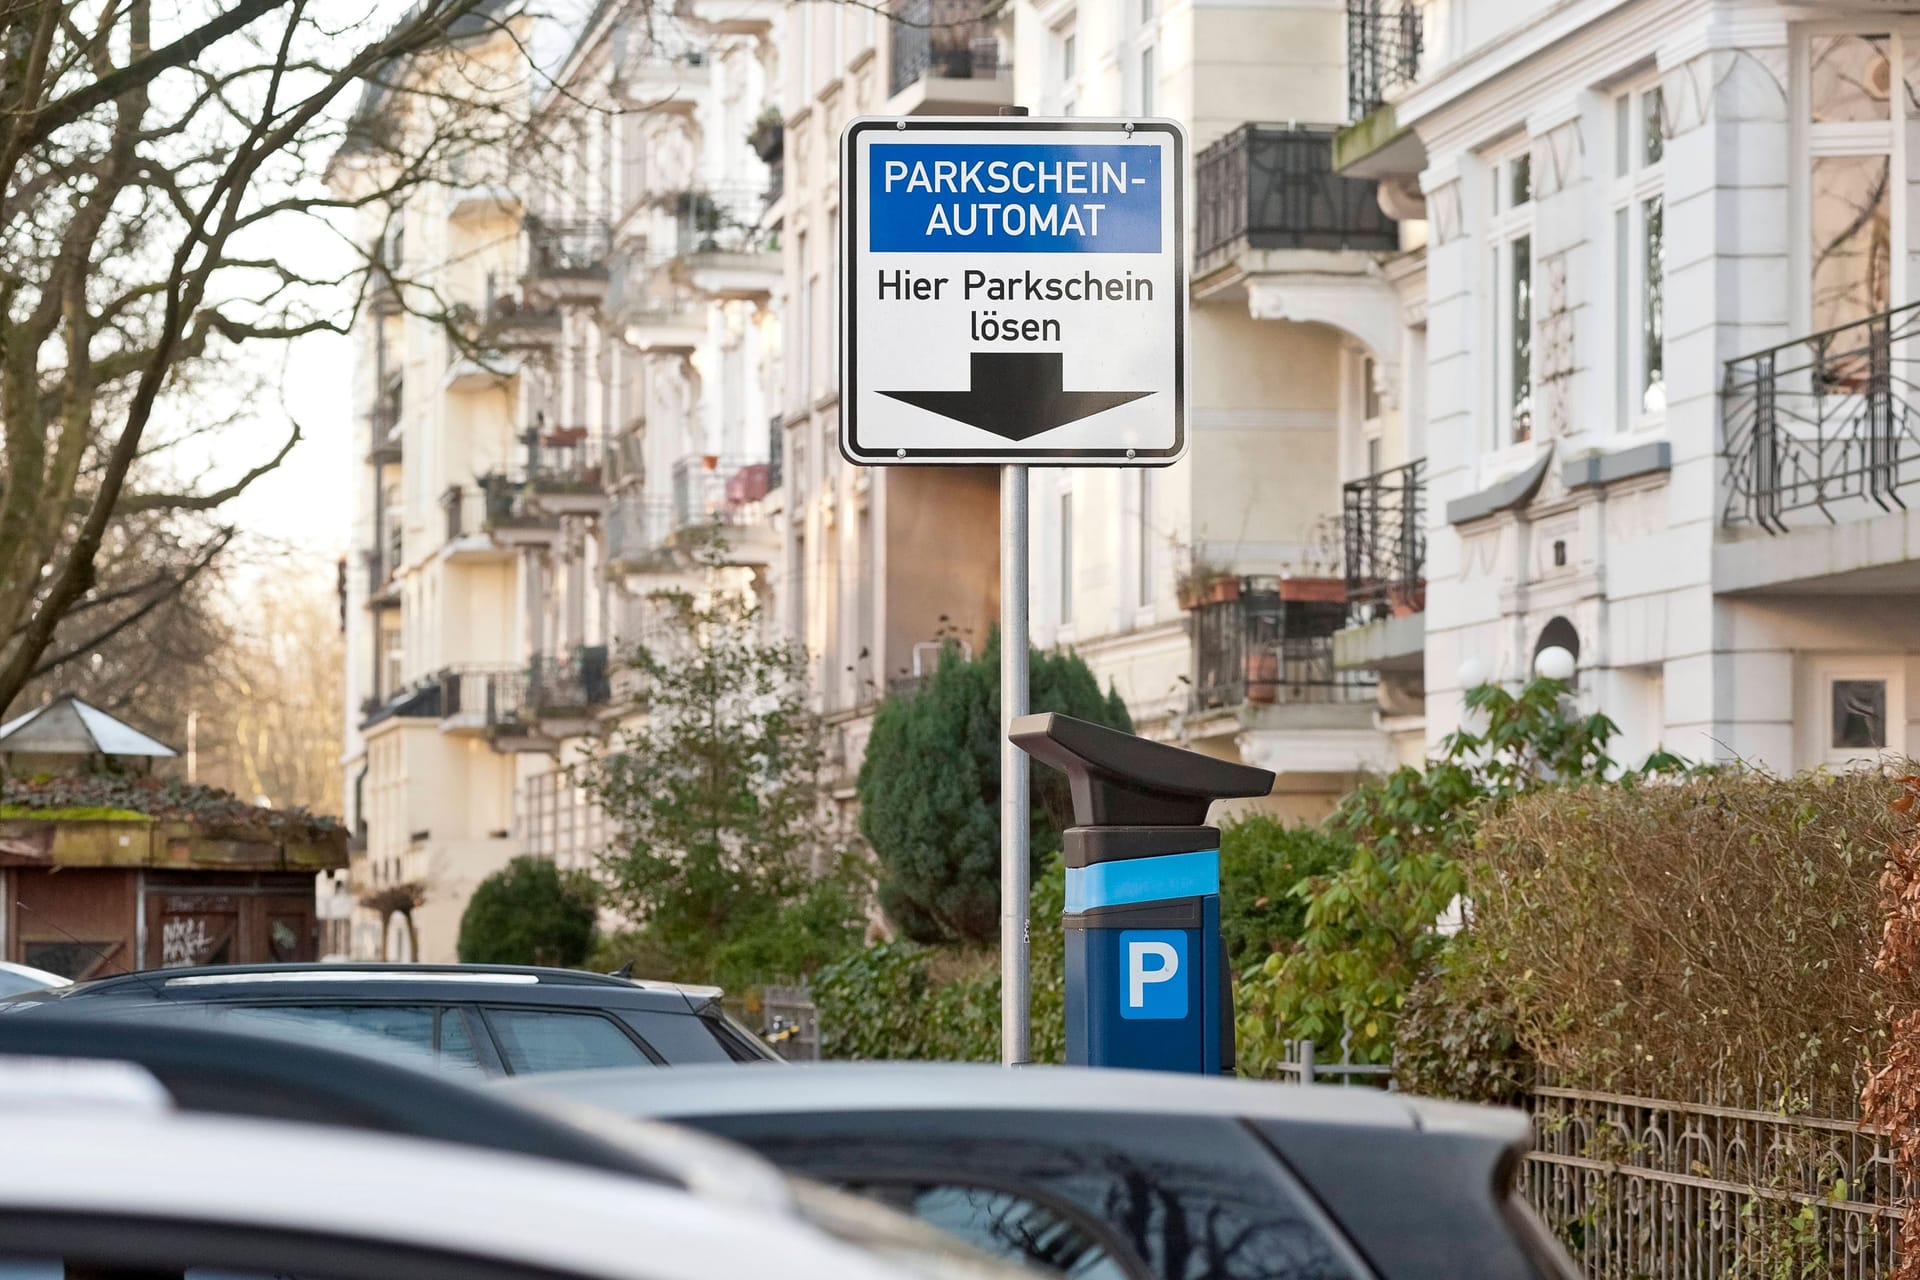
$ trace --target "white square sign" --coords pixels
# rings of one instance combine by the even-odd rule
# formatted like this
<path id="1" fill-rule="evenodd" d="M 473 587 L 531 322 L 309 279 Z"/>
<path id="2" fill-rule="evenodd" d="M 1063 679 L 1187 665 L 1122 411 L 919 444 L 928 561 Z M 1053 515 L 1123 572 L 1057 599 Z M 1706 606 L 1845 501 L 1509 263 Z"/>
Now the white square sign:
<path id="1" fill-rule="evenodd" d="M 1166 465 L 1185 452 L 1187 285 L 1184 228 L 1185 135 L 1177 122 L 1007 118 L 860 118 L 842 136 L 841 449 L 847 460 L 860 465 L 940 464 Z"/>

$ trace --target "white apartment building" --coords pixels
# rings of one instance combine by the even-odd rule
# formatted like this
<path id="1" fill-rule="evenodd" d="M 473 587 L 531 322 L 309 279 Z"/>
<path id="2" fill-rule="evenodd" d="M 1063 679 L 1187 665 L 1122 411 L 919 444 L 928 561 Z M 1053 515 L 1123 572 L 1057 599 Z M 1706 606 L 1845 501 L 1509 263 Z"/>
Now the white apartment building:
<path id="1" fill-rule="evenodd" d="M 1907 369 L 1915 315 L 1920 21 L 1882 5 L 1703 0 L 1349 0 L 1354 123 L 1337 143 L 1343 173 L 1380 182 L 1385 199 L 1424 207 L 1427 242 L 1419 263 L 1391 266 L 1406 324 L 1399 339 L 1423 382 L 1426 482 L 1425 735 L 1431 744 L 1460 722 L 1463 676 L 1519 679 L 1548 643 L 1576 653 L 1582 697 L 1622 724 L 1624 758 L 1661 746 L 1692 758 L 1745 758 L 1781 771 L 1837 763 L 1920 745 L 1920 530 L 1912 514 L 1920 441 Z M 1360 662 L 1395 649 L 1385 623 L 1343 636 L 1343 655 Z"/>
<path id="2" fill-rule="evenodd" d="M 920 0 L 888 23 L 855 6 L 795 6 L 786 43 L 787 181 L 783 219 L 788 291 L 782 513 L 785 554 L 776 589 L 787 624 L 812 654 L 823 707 L 841 726 L 846 774 L 857 771 L 874 702 L 924 672 L 946 634 L 978 649 L 998 614 L 997 474 L 988 468 L 851 468 L 838 456 L 833 293 L 837 266 L 838 132 L 856 114 L 993 114 L 1016 103 L 1037 115 L 1174 116 L 1189 127 L 1198 159 L 1188 205 L 1193 274 L 1191 455 L 1165 471 L 1037 471 L 1032 478 L 1031 610 L 1033 642 L 1074 648 L 1125 696 L 1142 731 L 1272 767 L 1282 776 L 1273 807 L 1304 815 L 1322 813 L 1357 774 L 1420 751 L 1419 719 L 1382 719 L 1382 697 L 1418 708 L 1418 664 L 1383 687 L 1378 672 L 1334 667 L 1334 636 L 1350 615 L 1341 555 L 1343 484 L 1411 460 L 1398 411 L 1404 372 L 1369 353 L 1399 350 L 1400 302 L 1387 276 L 1406 235 L 1374 202 L 1374 185 L 1332 173 L 1333 130 L 1344 115 L 1344 13 L 1322 2 L 1249 5 L 1169 0 L 1052 0 L 1014 5 L 981 22 L 981 6 Z"/>
<path id="3" fill-rule="evenodd" d="M 743 590 L 762 590 L 776 546 L 762 515 L 768 480 L 769 381 L 778 370 L 779 330 L 771 308 L 780 281 L 768 196 L 777 183 L 753 140 L 773 73 L 776 6 L 763 0 L 685 5 L 671 18 L 622 2 L 596 5 L 559 63 L 536 76 L 524 58 L 530 23 L 505 31 L 487 24 L 446 52 L 518 76 L 514 138 L 450 155 L 445 180 L 415 188 L 400 209 L 367 211 L 361 231 L 379 277 L 360 318 L 355 398 L 366 407 L 367 462 L 356 500 L 357 565 L 347 581 L 349 726 L 343 759 L 354 831 L 352 954 L 390 959 L 453 960 L 461 914 L 476 883 L 522 851 L 585 867 L 602 842 L 598 817 L 563 772 L 571 753 L 588 749 L 621 706 L 620 649 L 649 639 L 650 592 L 703 579 L 693 549 L 711 558 L 715 525 Z M 347 152 L 335 167 L 343 186 L 368 158 Z M 362 115 L 396 108 L 376 95 Z"/>

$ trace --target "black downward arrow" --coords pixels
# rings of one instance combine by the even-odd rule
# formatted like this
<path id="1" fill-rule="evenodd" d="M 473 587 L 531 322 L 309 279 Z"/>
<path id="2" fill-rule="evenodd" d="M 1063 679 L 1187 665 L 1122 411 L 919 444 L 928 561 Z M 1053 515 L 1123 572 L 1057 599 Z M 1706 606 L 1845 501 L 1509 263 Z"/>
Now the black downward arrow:
<path id="1" fill-rule="evenodd" d="M 973 352 L 970 357 L 970 389 L 962 391 L 881 391 L 882 395 L 979 428 L 1011 441 L 1019 441 L 1155 393 L 1148 391 L 1068 391 L 1063 389 L 1063 356 L 1057 352 Z"/>

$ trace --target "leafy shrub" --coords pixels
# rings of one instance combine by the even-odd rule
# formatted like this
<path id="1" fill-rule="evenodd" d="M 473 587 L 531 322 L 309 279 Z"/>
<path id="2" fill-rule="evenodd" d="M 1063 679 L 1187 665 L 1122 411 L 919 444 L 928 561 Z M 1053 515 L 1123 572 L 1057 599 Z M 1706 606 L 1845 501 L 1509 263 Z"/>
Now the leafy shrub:
<path id="1" fill-rule="evenodd" d="M 933 948 L 907 942 L 874 945 L 822 970 L 812 984 L 825 1058 L 997 1061 L 1000 1055 L 999 957 L 996 949 Z M 1064 871 L 1057 864 L 1033 882 L 1030 946 L 1030 1055 L 1035 1062 L 1064 1062 L 1064 941 L 1060 918 L 1064 907 Z"/>
<path id="2" fill-rule="evenodd" d="M 890 695 L 878 707 L 859 778 L 860 828 L 879 860 L 879 904 L 905 937 L 916 942 L 990 945 L 997 939 L 999 914 L 999 642 L 996 634 L 977 658 L 968 660 L 950 643 L 934 673 L 913 693 Z M 1030 705 L 1130 731 L 1132 721 L 1116 692 L 1102 694 L 1088 666 L 1074 654 L 1033 652 L 1029 657 Z M 1030 763 L 1033 796 L 1031 842 L 1035 877 L 1060 846 L 1059 831 L 1071 821 L 1065 779 L 1055 771 Z"/>
<path id="3" fill-rule="evenodd" d="M 1467 871 L 1473 923 L 1456 945 L 1497 982 L 1525 1048 L 1565 1076 L 1596 1084 L 1632 1081 L 1637 1088 L 1680 1089 L 1711 1075 L 1819 1089 L 1846 1084 L 1885 1042 L 1883 1012 L 1893 1000 L 1894 982 L 1872 968 L 1883 925 L 1875 885 L 1897 832 L 1893 802 L 1900 785 L 1876 772 L 1775 778 L 1755 773 L 1727 772 L 1666 786 L 1594 786 L 1524 797 L 1487 822 Z"/>
<path id="4" fill-rule="evenodd" d="M 458 941 L 458 955 L 462 963 L 503 964 L 534 964 L 577 967 L 587 958 L 593 939 L 597 894 L 592 880 L 582 872 L 561 872 L 551 860 L 522 855 L 479 883 L 463 914 Z"/>
<path id="5" fill-rule="evenodd" d="M 1326 830 L 1306 825 L 1289 825 L 1266 814 L 1253 814 L 1223 824 L 1220 854 L 1222 934 L 1231 969 L 1237 973 L 1289 948 L 1305 926 L 1306 902 L 1293 891 L 1306 878 L 1325 875 L 1346 864 L 1354 851 L 1350 841 Z"/>

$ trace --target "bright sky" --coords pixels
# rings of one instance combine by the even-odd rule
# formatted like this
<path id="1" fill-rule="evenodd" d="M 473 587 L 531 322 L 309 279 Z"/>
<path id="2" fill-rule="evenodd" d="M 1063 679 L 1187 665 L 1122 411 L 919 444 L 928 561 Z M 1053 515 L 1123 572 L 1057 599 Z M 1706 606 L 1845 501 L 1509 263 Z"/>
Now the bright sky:
<path id="1" fill-rule="evenodd" d="M 257 538 L 288 543 L 330 557 L 347 550 L 353 509 L 352 486 L 361 480 L 357 456 L 360 408 L 352 403 L 354 343 L 346 337 L 324 334 L 301 338 L 281 348 L 262 346 L 253 358 L 279 388 L 284 415 L 271 402 L 261 404 L 260 427 L 225 436 L 223 448 L 245 449 L 244 465 L 256 465 L 278 447 L 288 417 L 300 422 L 306 435 L 277 471 L 260 479 L 227 509 L 235 521 Z M 549 71 L 566 55 L 594 0 L 542 0 L 535 32 L 535 58 Z M 404 8 L 403 0 L 377 0 L 373 14 L 361 26 L 367 40 L 375 39 Z M 339 269 L 348 260 L 344 251 L 314 235 L 297 247 L 303 255 L 324 255 L 327 269 Z M 338 105 L 342 115 L 351 110 L 358 94 L 349 92 Z"/>

